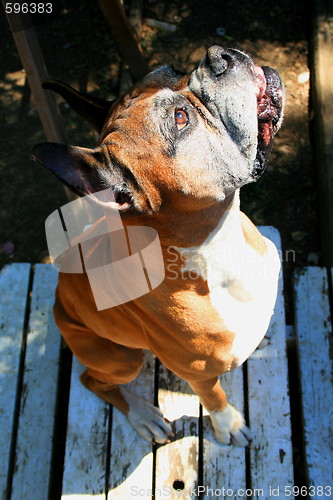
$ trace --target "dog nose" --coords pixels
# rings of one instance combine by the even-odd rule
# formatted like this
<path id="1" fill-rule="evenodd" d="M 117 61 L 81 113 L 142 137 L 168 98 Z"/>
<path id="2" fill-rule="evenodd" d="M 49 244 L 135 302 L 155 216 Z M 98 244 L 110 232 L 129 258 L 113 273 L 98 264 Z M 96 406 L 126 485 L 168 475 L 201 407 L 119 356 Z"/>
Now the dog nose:
<path id="1" fill-rule="evenodd" d="M 218 46 L 213 46 L 208 49 L 206 56 L 207 64 L 217 77 L 220 76 L 227 71 L 228 67 L 232 65 L 233 59 L 229 51 Z"/>
<path id="2" fill-rule="evenodd" d="M 205 59 L 204 63 L 212 70 L 216 77 L 218 77 L 225 73 L 229 68 L 233 66 L 235 57 L 232 52 L 219 46 L 213 46 L 208 49 Z"/>

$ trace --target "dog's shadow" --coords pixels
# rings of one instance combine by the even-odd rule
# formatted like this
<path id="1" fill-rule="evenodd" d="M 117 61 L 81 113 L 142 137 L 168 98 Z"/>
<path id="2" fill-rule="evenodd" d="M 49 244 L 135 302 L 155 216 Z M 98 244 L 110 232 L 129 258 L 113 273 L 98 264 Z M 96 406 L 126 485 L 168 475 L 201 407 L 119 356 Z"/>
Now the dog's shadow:
<path id="1" fill-rule="evenodd" d="M 167 444 L 162 445 L 150 443 L 138 435 L 133 429 L 124 415 L 117 410 L 113 409 L 113 416 L 111 444 L 109 490 L 114 495 L 126 494 L 130 495 L 136 493 L 142 495 L 152 489 L 152 476 L 156 477 L 156 489 L 168 489 L 168 491 L 193 488 L 197 477 L 199 450 L 199 434 L 200 416 L 185 415 L 170 421 L 174 435 Z M 208 417 L 204 417 L 206 426 L 210 427 L 210 421 Z M 117 436 L 116 441 L 112 439 Z M 211 431 L 212 440 L 213 435 Z"/>

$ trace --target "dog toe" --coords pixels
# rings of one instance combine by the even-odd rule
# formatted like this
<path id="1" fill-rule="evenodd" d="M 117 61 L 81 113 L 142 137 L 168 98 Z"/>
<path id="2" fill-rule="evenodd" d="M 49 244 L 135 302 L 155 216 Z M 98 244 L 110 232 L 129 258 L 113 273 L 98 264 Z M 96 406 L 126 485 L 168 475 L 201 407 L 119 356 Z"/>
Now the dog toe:
<path id="1" fill-rule="evenodd" d="M 129 411 L 127 415 L 128 420 L 141 437 L 142 437 L 150 442 L 161 444 L 168 443 L 173 435 L 171 425 L 164 417 L 160 409 L 126 390 L 127 389 L 121 388 L 123 394 L 129 406 Z"/>
<path id="2" fill-rule="evenodd" d="M 232 444 L 238 447 L 244 447 L 248 446 L 251 440 L 251 433 L 249 428 L 244 425 L 242 428 L 236 431 L 231 433 L 231 438 Z"/>
<path id="3" fill-rule="evenodd" d="M 163 444 L 171 441 L 169 440 L 174 436 L 170 423 L 164 419 L 164 417 L 161 418 L 157 420 L 155 418 L 150 424 L 150 429 L 153 434 L 153 441 L 154 441 L 159 444 Z"/>
<path id="4" fill-rule="evenodd" d="M 214 430 L 215 437 L 220 443 L 228 445 L 233 444 L 236 446 L 244 447 L 248 445 L 251 439 L 251 433 L 249 428 L 245 424 L 241 413 L 232 406 L 228 404 L 227 408 L 221 412 L 209 412 Z"/>
<path id="5" fill-rule="evenodd" d="M 149 417 L 143 422 L 138 422 L 133 426 L 141 436 L 148 441 L 157 444 L 163 444 L 168 443 L 173 436 L 172 430 L 170 425 L 164 425 L 163 419 L 157 422 L 152 418 L 151 420 Z"/>
<path id="6" fill-rule="evenodd" d="M 245 425 L 241 428 L 241 431 L 249 442 L 252 441 L 252 436 L 251 429 Z"/>
<path id="7" fill-rule="evenodd" d="M 231 443 L 231 435 L 229 432 L 225 433 L 226 432 L 216 432 L 215 430 L 214 435 L 216 440 L 220 443 L 226 445 L 230 445 Z"/>

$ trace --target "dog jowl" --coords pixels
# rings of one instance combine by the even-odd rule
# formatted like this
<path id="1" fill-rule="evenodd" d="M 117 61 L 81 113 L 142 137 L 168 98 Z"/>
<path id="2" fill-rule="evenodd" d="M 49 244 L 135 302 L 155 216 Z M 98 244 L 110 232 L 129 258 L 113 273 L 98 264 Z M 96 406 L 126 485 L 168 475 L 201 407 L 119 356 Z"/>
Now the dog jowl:
<path id="1" fill-rule="evenodd" d="M 87 369 L 80 378 L 84 385 L 123 412 L 141 436 L 153 442 L 166 443 L 172 435 L 172 428 L 157 408 L 129 392 L 123 385 L 135 378 L 143 365 L 143 349 L 149 349 L 171 370 L 190 384 L 209 413 L 217 440 L 225 444 L 248 445 L 250 433 L 240 413 L 229 403 L 217 377 L 243 363 L 264 337 L 274 308 L 280 264 L 275 246 L 260 233 L 239 208 L 239 190 L 243 185 L 255 181 L 263 171 L 272 140 L 281 123 L 283 107 L 283 89 L 278 73 L 270 68 L 255 66 L 248 56 L 239 51 L 212 46 L 196 69 L 186 76 L 165 65 L 149 74 L 120 99 L 112 103 L 80 94 L 63 83 L 49 81 L 44 86 L 61 94 L 77 112 L 90 121 L 101 134 L 96 149 L 48 143 L 36 145 L 32 155 L 79 195 L 87 195 L 107 213 L 119 212 L 124 227 L 146 226 L 154 229 L 159 236 L 165 267 L 165 278 L 156 288 L 132 301 L 98 311 L 85 273 L 60 273 L 54 310 L 57 323 L 68 345 Z M 97 238 L 91 252 L 107 253 L 109 246 Z M 112 191 L 112 202 L 94 194 L 104 190 Z M 122 287 L 130 286 L 125 279 Z"/>

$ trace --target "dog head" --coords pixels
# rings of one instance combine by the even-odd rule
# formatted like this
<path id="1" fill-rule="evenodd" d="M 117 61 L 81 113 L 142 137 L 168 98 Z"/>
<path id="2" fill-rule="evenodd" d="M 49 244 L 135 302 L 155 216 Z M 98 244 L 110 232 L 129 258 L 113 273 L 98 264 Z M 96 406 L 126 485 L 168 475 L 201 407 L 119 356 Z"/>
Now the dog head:
<path id="1" fill-rule="evenodd" d="M 100 132 L 99 142 L 95 150 L 52 143 L 37 144 L 33 150 L 33 158 L 48 168 L 77 193 L 81 195 L 92 194 L 110 188 L 113 192 L 115 201 L 104 203 L 124 213 L 156 213 L 174 197 L 192 205 L 220 202 L 237 189 L 254 180 L 262 173 L 272 139 L 279 127 L 282 119 L 283 99 L 282 83 L 277 72 L 267 67 L 256 67 L 248 56 L 240 51 L 213 46 L 209 49 L 197 68 L 189 76 L 178 72 L 166 65 L 150 73 L 139 82 L 122 98 L 112 103 L 88 97 L 59 82 L 47 82 L 44 86 L 61 94 L 77 112 L 89 120 Z"/>

